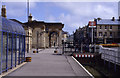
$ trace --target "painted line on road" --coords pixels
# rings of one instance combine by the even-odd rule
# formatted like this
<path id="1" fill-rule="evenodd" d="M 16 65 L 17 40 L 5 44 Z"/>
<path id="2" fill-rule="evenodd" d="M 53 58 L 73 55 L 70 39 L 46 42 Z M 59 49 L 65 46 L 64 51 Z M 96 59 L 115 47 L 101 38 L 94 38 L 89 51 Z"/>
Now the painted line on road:
<path id="1" fill-rule="evenodd" d="M 28 62 L 23 62 L 22 64 L 18 65 L 12 69 L 8 70 L 8 72 L 2 73 L 0 76 L 0 78 L 2 78 L 2 77 L 7 75 L 21 67 L 27 63 Z"/>
<path id="2" fill-rule="evenodd" d="M 86 68 L 81 65 L 83 64 L 80 64 L 72 55 L 72 57 L 83 69 L 93 78 L 95 77 L 86 69 Z"/>

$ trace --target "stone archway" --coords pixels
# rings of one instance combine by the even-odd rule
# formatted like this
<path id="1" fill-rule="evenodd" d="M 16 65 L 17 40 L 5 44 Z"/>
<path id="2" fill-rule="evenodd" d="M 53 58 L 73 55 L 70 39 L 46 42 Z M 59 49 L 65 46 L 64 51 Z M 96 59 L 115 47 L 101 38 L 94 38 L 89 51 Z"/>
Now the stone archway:
<path id="1" fill-rule="evenodd" d="M 54 31 L 52 32 L 50 32 L 49 37 L 49 47 L 53 47 L 58 46 L 58 41 L 59 37 L 58 32 Z"/>

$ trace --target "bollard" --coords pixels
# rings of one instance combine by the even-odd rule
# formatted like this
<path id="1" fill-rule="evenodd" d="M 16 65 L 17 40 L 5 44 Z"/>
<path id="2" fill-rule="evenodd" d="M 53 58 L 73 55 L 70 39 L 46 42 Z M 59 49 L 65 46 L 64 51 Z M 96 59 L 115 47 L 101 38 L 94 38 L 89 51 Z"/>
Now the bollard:
<path id="1" fill-rule="evenodd" d="M 57 53 L 56 49 L 54 52 L 55 53 Z"/>
<path id="2" fill-rule="evenodd" d="M 36 51 L 33 51 L 33 53 L 36 53 Z"/>
<path id="3" fill-rule="evenodd" d="M 31 62 L 32 57 L 26 57 L 26 62 Z"/>

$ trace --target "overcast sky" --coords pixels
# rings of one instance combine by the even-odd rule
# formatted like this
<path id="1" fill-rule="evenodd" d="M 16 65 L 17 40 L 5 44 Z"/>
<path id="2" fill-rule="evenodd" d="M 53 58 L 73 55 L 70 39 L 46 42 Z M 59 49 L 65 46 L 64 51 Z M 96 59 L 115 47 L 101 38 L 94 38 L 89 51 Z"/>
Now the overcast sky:
<path id="1" fill-rule="evenodd" d="M 86 25 L 87 25 L 89 20 L 94 20 L 92 19 L 97 18 L 99 17 L 103 19 L 110 19 L 114 16 L 116 18 L 118 18 L 118 2 L 76 2 L 70 1 L 68 2 L 30 2 L 30 13 L 32 13 L 33 19 L 34 20 L 49 22 L 61 22 L 66 25 L 64 25 L 64 31 L 69 31 L 67 32 L 71 33 L 77 29 L 77 28 L 82 27 Z M 27 20 L 27 7 L 26 2 L 2 2 L 3 6 L 4 5 L 6 5 L 7 11 L 7 18 L 10 19 L 16 19 L 22 22 L 26 22 Z M 0 5 L 0 9 L 1 7 L 2 5 Z M 1 10 L 0 12 L 1 14 Z"/>

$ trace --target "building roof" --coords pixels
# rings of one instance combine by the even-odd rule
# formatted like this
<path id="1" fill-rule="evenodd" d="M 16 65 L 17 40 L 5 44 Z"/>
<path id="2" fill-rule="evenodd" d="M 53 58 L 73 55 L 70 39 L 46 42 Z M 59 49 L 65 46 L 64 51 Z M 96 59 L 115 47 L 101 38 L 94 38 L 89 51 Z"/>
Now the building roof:
<path id="1" fill-rule="evenodd" d="M 7 32 L 20 34 L 25 35 L 25 31 L 21 24 L 18 23 L 14 21 L 10 20 L 7 19 L 1 16 L 0 15 L 0 20 L 1 18 L 2 22 L 0 22 L 1 23 L 1 27 L 2 31 L 6 31 Z"/>
<path id="2" fill-rule="evenodd" d="M 35 21 L 27 22 L 23 23 L 24 25 L 32 27 L 37 24 L 37 25 L 44 24 L 46 26 L 53 26 L 62 25 L 62 29 L 64 26 L 65 25 L 59 22 L 52 22 L 48 23 L 50 22 L 39 21 L 33 20 Z"/>
<path id="3" fill-rule="evenodd" d="M 62 31 L 62 34 L 68 34 L 68 32 L 64 31 Z"/>
<path id="4" fill-rule="evenodd" d="M 100 25 L 120 25 L 120 21 L 117 20 L 119 19 L 115 19 L 113 22 L 112 19 L 99 19 L 101 20 L 97 20 L 97 24 Z"/>

